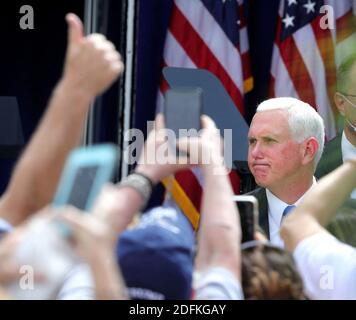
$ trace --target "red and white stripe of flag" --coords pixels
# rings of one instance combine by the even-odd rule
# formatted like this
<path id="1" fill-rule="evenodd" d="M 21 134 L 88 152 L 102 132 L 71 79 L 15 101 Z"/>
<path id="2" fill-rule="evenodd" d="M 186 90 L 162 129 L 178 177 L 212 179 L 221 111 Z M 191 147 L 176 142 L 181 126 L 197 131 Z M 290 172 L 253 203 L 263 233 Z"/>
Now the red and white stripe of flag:
<path id="1" fill-rule="evenodd" d="M 240 42 L 238 48 L 233 44 L 217 22 L 201 1 L 174 0 L 172 14 L 166 38 L 163 60 L 163 66 L 206 69 L 215 74 L 220 80 L 240 112 L 244 115 L 244 104 L 243 97 L 245 93 L 251 90 L 253 85 L 249 62 L 249 49 L 245 19 L 241 18 L 239 24 L 236 20 L 236 27 L 239 28 Z M 170 187 L 172 195 L 177 203 L 190 220 L 194 227 L 198 226 L 203 181 L 198 169 L 178 173 Z M 168 87 L 162 76 L 157 102 L 157 112 L 163 111 L 163 95 Z M 235 192 L 239 192 L 239 179 L 233 171 L 230 175 Z M 243 0 L 238 0 L 240 11 L 240 17 L 243 17 Z M 172 183 L 167 181 L 163 182 L 167 186 Z"/>
<path id="2" fill-rule="evenodd" d="M 332 6 L 335 19 L 335 29 L 324 29 L 320 27 L 320 16 L 311 23 L 298 30 L 290 37 L 283 41 L 279 40 L 279 36 L 282 26 L 282 17 L 284 10 L 285 1 L 281 1 L 277 31 L 277 37 L 274 45 L 271 69 L 271 96 L 275 97 L 290 96 L 298 98 L 312 105 L 317 110 L 324 120 L 327 138 L 330 139 L 336 135 L 335 116 L 337 112 L 333 103 L 333 95 L 335 91 L 336 79 L 336 64 L 335 49 L 337 45 L 352 34 L 355 30 L 353 25 L 354 19 L 352 8 L 352 1 L 326 0 L 324 4 Z"/>

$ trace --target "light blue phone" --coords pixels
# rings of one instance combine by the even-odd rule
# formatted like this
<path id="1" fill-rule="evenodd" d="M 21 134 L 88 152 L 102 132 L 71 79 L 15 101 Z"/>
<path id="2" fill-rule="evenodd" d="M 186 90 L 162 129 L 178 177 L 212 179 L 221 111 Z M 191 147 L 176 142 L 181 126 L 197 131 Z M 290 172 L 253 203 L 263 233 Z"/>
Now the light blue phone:
<path id="1" fill-rule="evenodd" d="M 117 160 L 117 147 L 112 144 L 102 144 L 86 147 L 82 147 L 74 150 L 69 156 L 66 162 L 53 202 L 53 206 L 58 207 L 66 205 L 72 205 L 81 210 L 88 212 L 91 210 L 96 198 L 100 192 L 104 184 L 110 181 L 113 175 Z"/>

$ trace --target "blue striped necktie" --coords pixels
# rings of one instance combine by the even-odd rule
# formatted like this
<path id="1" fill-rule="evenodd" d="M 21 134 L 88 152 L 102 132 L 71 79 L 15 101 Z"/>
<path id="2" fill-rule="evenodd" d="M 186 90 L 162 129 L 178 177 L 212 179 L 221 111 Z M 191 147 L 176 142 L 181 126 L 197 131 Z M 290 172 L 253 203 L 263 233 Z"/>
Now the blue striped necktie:
<path id="1" fill-rule="evenodd" d="M 294 205 L 288 205 L 284 210 L 282 215 L 281 222 L 282 224 L 283 219 L 294 209 L 297 207 Z"/>
<path id="2" fill-rule="evenodd" d="M 0 229 L 0 241 L 7 233 L 7 231 L 3 230 Z"/>

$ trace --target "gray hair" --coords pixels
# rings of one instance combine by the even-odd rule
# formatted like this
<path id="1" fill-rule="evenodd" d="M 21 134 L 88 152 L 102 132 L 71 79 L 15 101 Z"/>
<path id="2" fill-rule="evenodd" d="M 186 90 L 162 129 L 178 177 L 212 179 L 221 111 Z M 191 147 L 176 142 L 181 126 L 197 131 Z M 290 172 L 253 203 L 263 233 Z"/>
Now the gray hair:
<path id="1" fill-rule="evenodd" d="M 323 120 L 313 107 L 306 103 L 294 98 L 288 97 L 281 97 L 267 100 L 261 103 L 257 108 L 256 113 L 259 112 L 273 110 L 285 110 L 287 113 L 288 121 L 288 125 L 293 138 L 298 144 L 313 136 L 318 142 L 319 146 L 314 159 L 314 165 L 316 167 L 322 155 L 325 141 L 325 129 Z"/>

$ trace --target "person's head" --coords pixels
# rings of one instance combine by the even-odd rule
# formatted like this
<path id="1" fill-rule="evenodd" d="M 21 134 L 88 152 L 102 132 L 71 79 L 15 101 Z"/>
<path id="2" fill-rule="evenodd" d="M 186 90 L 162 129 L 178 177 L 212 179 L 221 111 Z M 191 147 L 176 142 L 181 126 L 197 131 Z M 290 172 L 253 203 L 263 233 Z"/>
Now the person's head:
<path id="1" fill-rule="evenodd" d="M 270 299 L 305 299 L 303 291 L 303 282 L 298 272 L 291 254 L 284 250 L 266 243 L 257 241 L 253 241 L 242 245 L 242 286 L 245 299 L 267 300 Z"/>
<path id="2" fill-rule="evenodd" d="M 300 178 L 306 178 L 310 179 L 313 175 L 317 164 L 321 157 L 324 146 L 324 124 L 322 119 L 318 113 L 308 104 L 294 98 L 285 97 L 266 100 L 259 105 L 252 120 L 248 135 L 249 142 L 248 159 L 249 168 L 254 176 L 257 184 L 272 191 L 277 187 L 282 188 L 286 186 L 298 183 Z"/>
<path id="3" fill-rule="evenodd" d="M 352 54 L 344 59 L 341 63 L 337 71 L 337 88 L 334 99 L 336 105 L 340 113 L 352 126 L 356 127 L 356 54 Z"/>
<path id="4" fill-rule="evenodd" d="M 133 228 L 123 232 L 119 239 L 118 248 L 118 259 L 122 274 L 126 284 L 130 298 L 136 300 L 174 300 L 178 299 L 182 300 L 190 299 L 192 292 L 192 279 L 194 256 L 195 237 L 192 225 L 183 213 L 168 207 L 157 207 L 144 214 L 139 223 Z"/>

